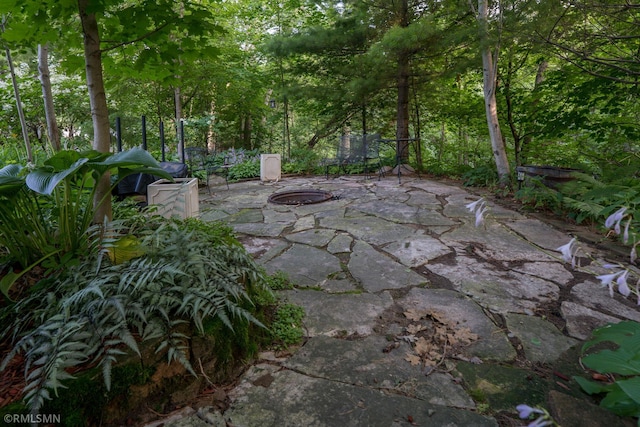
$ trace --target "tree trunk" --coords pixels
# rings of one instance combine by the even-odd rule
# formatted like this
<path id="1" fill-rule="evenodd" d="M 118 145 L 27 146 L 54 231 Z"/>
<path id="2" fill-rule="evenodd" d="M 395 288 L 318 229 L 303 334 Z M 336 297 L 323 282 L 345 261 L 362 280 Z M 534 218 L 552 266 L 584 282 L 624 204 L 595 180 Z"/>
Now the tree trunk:
<path id="1" fill-rule="evenodd" d="M 401 50 L 398 55 L 398 62 L 397 85 L 398 89 L 397 108 L 397 127 L 396 131 L 397 147 L 397 154 L 400 158 L 402 163 L 405 163 L 409 156 L 409 152 L 408 148 L 409 144 L 409 99 L 410 53 Z M 401 4 L 400 19 L 400 26 L 404 28 L 409 27 L 408 8 L 408 0 L 402 0 Z"/>
<path id="2" fill-rule="evenodd" d="M 492 54 L 490 45 L 488 42 L 488 0 L 478 0 L 478 19 L 480 27 L 480 33 L 482 45 L 481 50 L 483 65 L 483 82 L 485 106 L 486 115 L 493 154 L 497 169 L 499 179 L 502 184 L 507 184 L 510 179 L 510 170 L 504 142 L 502 138 L 498 116 L 496 97 L 497 77 L 497 60 L 498 54 L 496 49 L 495 58 Z"/>
<path id="3" fill-rule="evenodd" d="M 97 151 L 105 153 L 110 152 L 110 128 L 102 68 L 99 31 L 95 13 L 88 13 L 91 0 L 78 0 L 78 8 L 83 31 L 87 86 L 89 94 L 94 135 L 93 148 Z M 106 219 L 112 220 L 112 210 L 110 192 L 110 175 L 107 171 L 97 184 L 94 199 L 94 222 L 101 223 Z"/>
<path id="4" fill-rule="evenodd" d="M 5 50 L 7 60 L 11 76 L 19 119 L 21 124 L 22 133 L 27 155 L 27 160 L 29 163 L 33 162 L 33 155 L 31 145 L 29 140 L 28 131 L 20 97 L 18 84 L 15 75 L 15 71 L 12 60 L 11 53 L 8 47 L 6 47 Z"/>
<path id="5" fill-rule="evenodd" d="M 254 148 L 251 143 L 252 141 L 251 137 L 252 131 L 252 119 L 251 114 L 247 113 L 243 121 L 243 146 L 248 149 L 252 149 Z"/>
<path id="6" fill-rule="evenodd" d="M 44 104 L 45 115 L 47 126 L 47 132 L 50 143 L 54 151 L 60 151 L 61 147 L 59 129 L 57 124 L 52 92 L 48 62 L 48 47 L 46 43 L 45 45 L 38 45 L 38 65 L 39 77 L 42 89 Z"/>

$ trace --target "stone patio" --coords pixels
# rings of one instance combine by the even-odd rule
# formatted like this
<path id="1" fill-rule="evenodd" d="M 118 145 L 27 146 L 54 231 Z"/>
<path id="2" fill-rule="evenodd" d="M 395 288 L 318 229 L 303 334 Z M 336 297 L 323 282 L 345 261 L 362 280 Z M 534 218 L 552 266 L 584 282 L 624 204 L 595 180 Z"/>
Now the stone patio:
<path id="1" fill-rule="evenodd" d="M 271 273 L 284 272 L 298 287 L 279 296 L 306 309 L 306 342 L 289 358 L 279 358 L 270 353 L 262 354 L 230 395 L 232 406 L 222 415 L 210 407 L 188 408 L 161 422 L 166 426 L 226 425 L 235 426 L 493 426 L 505 424 L 485 411 L 490 407 L 515 416 L 515 405 L 522 403 L 552 408 L 561 425 L 585 425 L 586 420 L 600 420 L 609 426 L 629 424 L 588 402 L 571 376 L 570 367 L 578 368 L 576 350 L 594 327 L 625 319 L 640 320 L 640 311 L 629 301 L 611 297 L 595 278 L 579 274 L 563 263 L 554 249 L 570 241 L 568 235 L 544 222 L 493 204 L 485 227 L 475 228 L 473 215 L 463 207 L 479 197 L 456 185 L 404 176 L 401 184 L 393 177 L 369 181 L 362 177 L 306 178 L 293 177 L 274 183 L 251 181 L 215 187 L 213 196 L 201 193 L 201 220 L 225 220 L 233 227 L 249 252 Z M 268 204 L 267 197 L 277 191 L 316 189 L 330 191 L 337 199 L 317 204 L 296 206 Z M 594 256 L 604 258 L 608 254 L 586 247 Z M 553 373 L 562 368 L 562 377 Z"/>

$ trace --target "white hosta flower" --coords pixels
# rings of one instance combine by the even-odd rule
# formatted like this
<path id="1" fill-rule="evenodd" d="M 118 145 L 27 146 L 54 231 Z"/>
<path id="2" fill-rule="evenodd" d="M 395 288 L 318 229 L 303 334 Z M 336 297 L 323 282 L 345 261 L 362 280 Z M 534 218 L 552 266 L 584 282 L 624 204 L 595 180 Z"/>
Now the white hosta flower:
<path id="1" fill-rule="evenodd" d="M 481 198 L 474 202 L 470 203 L 464 206 L 470 211 L 475 214 L 475 226 L 478 227 L 484 223 L 484 214 L 487 212 L 488 208 L 484 199 L 485 198 Z"/>
<path id="2" fill-rule="evenodd" d="M 616 282 L 618 286 L 618 292 L 624 296 L 627 297 L 630 295 L 631 291 L 627 283 L 628 271 L 629 270 L 625 270 L 623 274 L 622 274 L 617 278 Z"/>
<path id="3" fill-rule="evenodd" d="M 629 240 L 629 229 L 631 221 L 631 219 L 630 217 L 627 221 L 624 229 L 623 240 L 624 243 L 627 244 Z"/>
<path id="4" fill-rule="evenodd" d="M 478 227 L 483 224 L 484 220 L 483 214 L 484 215 L 488 208 L 482 204 L 482 208 L 476 210 L 475 215 L 476 219 L 475 222 L 475 226 Z"/>
<path id="5" fill-rule="evenodd" d="M 576 255 L 578 248 L 576 242 L 576 238 L 572 238 L 568 243 L 556 249 L 557 251 L 561 252 L 563 260 L 568 263 L 571 262 L 573 268 L 575 265 L 576 259 Z"/>
<path id="6" fill-rule="evenodd" d="M 470 203 L 464 206 L 471 212 L 475 212 L 477 210 L 475 209 L 480 209 L 485 202 L 484 203 L 484 198 L 480 198 L 480 199 L 474 202 Z"/>
<path id="7" fill-rule="evenodd" d="M 621 271 L 620 271 L 604 275 L 596 276 L 596 279 L 600 280 L 602 285 L 603 286 L 607 286 L 609 289 L 610 296 L 613 297 L 614 293 L 613 285 L 613 281 L 615 280 L 621 275 L 627 271 L 625 270 Z"/>
<path id="8" fill-rule="evenodd" d="M 614 227 L 616 234 L 620 234 L 621 230 L 620 229 L 620 224 L 625 215 L 624 215 L 627 209 L 626 207 L 622 207 L 617 211 L 607 217 L 605 224 L 605 228 L 610 228 Z"/>

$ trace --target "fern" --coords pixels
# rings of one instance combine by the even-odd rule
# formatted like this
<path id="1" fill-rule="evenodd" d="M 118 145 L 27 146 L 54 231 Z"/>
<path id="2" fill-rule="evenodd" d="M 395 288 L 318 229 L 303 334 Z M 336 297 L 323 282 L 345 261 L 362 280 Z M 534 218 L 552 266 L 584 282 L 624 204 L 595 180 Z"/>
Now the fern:
<path id="1" fill-rule="evenodd" d="M 13 335 L 4 330 L 1 337 L 10 339 L 16 344 L 0 365 L 0 371 L 19 353 L 23 353 L 27 362 L 25 398 L 32 411 L 37 412 L 46 399 L 74 377 L 68 372 L 94 366 L 101 368 L 104 384 L 110 389 L 112 367 L 125 354 L 140 354 L 135 336 L 144 341 L 157 340 L 156 353 L 165 353 L 168 361 L 181 363 L 192 375 L 196 374 L 189 360 L 189 339 L 184 324 L 203 334 L 205 319 L 218 319 L 233 332 L 235 322 L 249 322 L 263 326 L 246 307 L 253 307 L 251 293 L 268 291 L 265 275 L 226 228 L 192 221 L 178 222 L 169 221 L 140 231 L 139 241 L 145 255 L 114 265 L 103 251 L 96 251 L 80 265 L 70 266 L 63 275 L 48 279 L 51 283 L 12 306 L 15 315 L 3 314 L 4 318 L 9 318 Z"/>

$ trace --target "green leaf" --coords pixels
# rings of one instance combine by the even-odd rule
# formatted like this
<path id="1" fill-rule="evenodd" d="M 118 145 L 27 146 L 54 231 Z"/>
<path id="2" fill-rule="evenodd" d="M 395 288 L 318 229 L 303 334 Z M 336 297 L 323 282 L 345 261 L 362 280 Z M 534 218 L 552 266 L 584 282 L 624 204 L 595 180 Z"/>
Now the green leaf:
<path id="1" fill-rule="evenodd" d="M 594 330 L 592 334 L 593 338 L 585 343 L 582 348 L 583 352 L 594 345 L 603 342 L 609 341 L 619 345 L 621 345 L 632 336 L 640 333 L 640 323 L 633 321 L 624 321 L 614 324 L 608 324 L 600 328 Z"/>
<path id="2" fill-rule="evenodd" d="M 604 350 L 597 353 L 585 356 L 582 360 L 583 364 L 589 368 L 601 373 L 615 373 L 623 375 L 636 375 L 640 374 L 640 360 L 633 360 L 635 355 L 628 352 L 623 349 L 618 349 L 614 351 L 610 350 Z"/>
<path id="3" fill-rule="evenodd" d="M 163 170 L 155 158 L 145 150 L 137 148 L 117 153 L 99 162 L 92 162 L 91 166 L 98 170 L 101 174 L 110 169 L 117 168 L 119 178 L 121 179 L 126 176 L 135 173 L 147 173 L 168 179 L 173 180 L 172 176 Z"/>
<path id="4" fill-rule="evenodd" d="M 611 388 L 611 384 L 603 384 L 588 380 L 582 377 L 574 376 L 573 378 L 581 387 L 586 393 L 590 395 L 597 394 L 609 391 Z"/>
<path id="5" fill-rule="evenodd" d="M 5 175 L 0 175 L 0 194 L 9 196 L 16 194 L 17 191 L 25 185 L 24 179 L 13 176 Z"/>
<path id="6" fill-rule="evenodd" d="M 615 382 L 621 389 L 623 391 L 633 400 L 640 405 L 640 377 L 636 377 L 628 379 Z"/>
<path id="7" fill-rule="evenodd" d="M 637 417 L 640 413 L 640 406 L 635 401 L 631 399 L 629 395 L 620 388 L 616 382 L 614 386 L 602 400 L 600 403 L 601 406 L 620 416 L 630 416 Z"/>
<path id="8" fill-rule="evenodd" d="M 35 170 L 28 174 L 26 178 L 26 184 L 32 191 L 46 195 L 51 195 L 60 182 L 73 175 L 77 172 L 88 162 L 88 158 L 82 158 L 78 160 L 67 169 L 60 172 L 53 172 L 48 168 L 43 167 Z"/>

